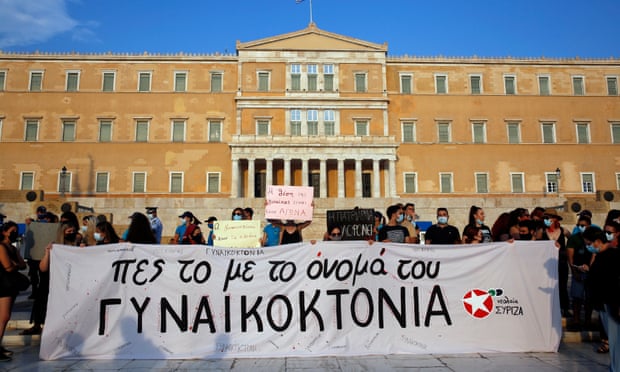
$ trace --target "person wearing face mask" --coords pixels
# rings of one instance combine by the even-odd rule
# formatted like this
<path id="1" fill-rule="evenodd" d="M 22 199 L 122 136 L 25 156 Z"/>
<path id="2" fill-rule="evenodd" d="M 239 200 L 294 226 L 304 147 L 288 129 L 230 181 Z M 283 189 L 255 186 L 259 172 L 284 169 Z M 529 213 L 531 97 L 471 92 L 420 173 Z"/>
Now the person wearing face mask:
<path id="1" fill-rule="evenodd" d="M 96 226 L 96 230 L 94 234 L 94 238 L 97 242 L 96 245 L 112 244 L 119 243 L 120 239 L 113 227 L 109 222 L 105 221 L 99 222 Z"/>
<path id="2" fill-rule="evenodd" d="M 400 225 L 404 219 L 403 210 L 398 204 L 387 207 L 386 214 L 388 221 L 379 231 L 378 241 L 382 242 L 405 243 L 410 243 L 411 241 L 408 229 Z"/>
<path id="3" fill-rule="evenodd" d="M 374 239 L 375 241 L 379 241 L 379 232 L 386 222 L 385 223 L 385 218 L 381 212 L 375 210 L 374 215 L 374 223 L 373 227 Z"/>
<path id="4" fill-rule="evenodd" d="M 237 221 L 245 219 L 244 218 L 244 209 L 240 207 L 238 207 L 234 209 L 231 214 L 231 220 Z"/>
<path id="5" fill-rule="evenodd" d="M 2 234 L 0 244 L 0 263 L 2 266 L 1 271 L 10 272 L 26 268 L 26 264 L 18 251 L 13 245 L 17 240 L 18 236 L 18 227 L 16 223 L 12 221 L 8 221 L 2 225 L 1 230 Z M 18 293 L 17 290 L 2 290 L 0 293 L 0 344 L 1 344 L 7 324 L 10 319 L 13 306 Z M 12 359 L 13 352 L 6 349 L 0 345 L 0 362 L 9 361 Z"/>
<path id="6" fill-rule="evenodd" d="M 560 300 L 560 305 L 563 317 L 569 317 L 572 315 L 569 309 L 568 278 L 569 270 L 566 246 L 566 238 L 569 233 L 559 224 L 563 219 L 554 208 L 547 208 L 544 213 L 543 217 L 544 229 L 540 240 L 550 240 L 555 241 L 555 244 L 558 249 L 558 276 Z"/>
<path id="7" fill-rule="evenodd" d="M 530 220 L 523 220 L 518 222 L 518 234 L 516 240 L 536 240 L 535 237 L 536 225 L 536 221 Z"/>
<path id="8" fill-rule="evenodd" d="M 591 226 L 591 219 L 585 214 L 579 217 L 577 224 L 577 233 L 572 234 L 568 240 L 566 248 L 568 264 L 572 274 L 571 278 L 570 295 L 572 299 L 572 304 L 573 316 L 572 323 L 568 327 L 568 331 L 581 331 L 581 326 L 580 321 L 581 310 L 583 307 L 585 314 L 585 322 L 584 327 L 588 328 L 590 327 L 592 311 L 589 303 L 585 302 L 586 297 L 586 293 L 584 284 L 592 257 L 592 253 L 587 250 L 584 241 L 583 234 L 587 228 Z"/>
<path id="9" fill-rule="evenodd" d="M 338 226 L 332 226 L 324 235 L 323 241 L 338 241 L 342 240 L 342 232 L 340 227 Z"/>
<path id="10" fill-rule="evenodd" d="M 409 239 L 411 243 L 419 243 L 419 229 L 416 224 L 417 216 L 415 210 L 415 204 L 411 203 L 407 203 L 402 207 L 403 211 L 403 219 L 400 225 L 408 229 L 410 239 Z M 402 204 L 398 204 L 399 206 Z"/>
<path id="11" fill-rule="evenodd" d="M 213 238 L 214 222 L 218 220 L 215 216 L 211 216 L 206 220 L 205 221 L 209 230 L 207 241 L 206 245 L 210 246 L 214 246 Z"/>
<path id="12" fill-rule="evenodd" d="M 437 223 L 428 228 L 425 235 L 425 244 L 459 244 L 461 241 L 460 235 L 458 229 L 454 226 L 448 224 L 449 214 L 447 208 L 441 207 L 437 209 Z"/>
<path id="13" fill-rule="evenodd" d="M 163 230 L 163 223 L 159 218 L 157 214 L 157 207 L 147 207 L 146 210 L 151 226 L 151 230 L 152 230 L 156 240 L 157 244 L 160 244 L 161 242 Z"/>
<path id="14" fill-rule="evenodd" d="M 267 220 L 268 224 L 264 227 L 263 231 L 263 235 L 261 241 L 261 245 L 269 247 L 270 246 L 275 246 L 279 245 L 280 240 L 280 236 L 282 229 L 282 223 L 277 220 Z"/>
<path id="15" fill-rule="evenodd" d="M 608 346 L 604 352 L 610 352 L 610 371 L 620 371 L 620 269 L 620 250 L 610 247 L 605 232 L 595 227 L 590 227 L 582 234 L 587 248 L 595 254 L 586 283 L 589 291 L 590 299 L 594 308 L 599 311 L 600 318 L 608 337 Z"/>
<path id="16" fill-rule="evenodd" d="M 485 215 L 484 210 L 480 207 L 474 205 L 470 207 L 468 223 L 465 227 L 463 231 L 463 236 L 465 236 L 465 230 L 469 227 L 475 227 L 481 230 L 482 236 L 482 243 L 487 243 L 492 241 L 492 234 L 490 228 L 484 224 L 485 219 Z"/>
<path id="17" fill-rule="evenodd" d="M 205 241 L 200 228 L 199 229 L 199 225 L 202 222 L 194 216 L 192 212 L 186 211 L 180 216 L 185 222 L 185 228 L 183 234 L 179 239 L 177 244 L 204 244 Z"/>

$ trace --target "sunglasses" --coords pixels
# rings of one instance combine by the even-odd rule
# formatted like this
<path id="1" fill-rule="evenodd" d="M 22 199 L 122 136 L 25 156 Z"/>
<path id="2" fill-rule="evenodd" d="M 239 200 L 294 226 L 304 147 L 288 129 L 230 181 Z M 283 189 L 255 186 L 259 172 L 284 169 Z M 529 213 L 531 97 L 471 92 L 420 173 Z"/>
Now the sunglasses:
<path id="1" fill-rule="evenodd" d="M 243 215 L 240 213 L 234 213 L 234 215 L 239 216 Z"/>

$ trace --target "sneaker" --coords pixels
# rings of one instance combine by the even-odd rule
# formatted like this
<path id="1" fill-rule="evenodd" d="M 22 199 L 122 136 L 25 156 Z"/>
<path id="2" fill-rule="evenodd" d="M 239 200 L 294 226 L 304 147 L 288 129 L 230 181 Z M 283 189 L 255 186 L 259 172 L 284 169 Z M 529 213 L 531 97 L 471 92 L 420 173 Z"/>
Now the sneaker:
<path id="1" fill-rule="evenodd" d="M 14 353 L 14 352 L 3 347 L 0 347 L 0 354 L 3 354 L 7 356 L 12 357 Z"/>
<path id="2" fill-rule="evenodd" d="M 0 353 L 0 362 L 7 362 L 12 360 L 12 357 L 2 353 Z"/>

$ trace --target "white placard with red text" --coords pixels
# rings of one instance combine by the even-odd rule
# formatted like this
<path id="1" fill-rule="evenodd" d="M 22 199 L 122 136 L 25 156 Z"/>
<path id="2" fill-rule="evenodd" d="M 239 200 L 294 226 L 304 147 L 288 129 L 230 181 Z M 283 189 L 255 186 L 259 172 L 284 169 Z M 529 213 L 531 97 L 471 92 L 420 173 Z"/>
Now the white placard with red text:
<path id="1" fill-rule="evenodd" d="M 267 189 L 266 195 L 265 218 L 270 219 L 305 221 L 312 221 L 313 211 L 313 202 L 314 188 L 305 186 L 289 186 L 269 185 Z"/>

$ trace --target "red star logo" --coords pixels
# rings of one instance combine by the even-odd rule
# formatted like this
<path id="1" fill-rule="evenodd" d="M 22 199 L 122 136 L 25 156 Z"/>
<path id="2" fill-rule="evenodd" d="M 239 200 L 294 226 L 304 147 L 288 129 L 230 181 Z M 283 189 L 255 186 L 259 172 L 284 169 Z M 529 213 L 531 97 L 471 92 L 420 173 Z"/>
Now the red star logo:
<path id="1" fill-rule="evenodd" d="M 485 318 L 492 313 L 494 305 L 492 297 L 485 291 L 478 289 L 473 289 L 466 293 L 463 298 L 463 304 L 466 311 L 471 315 L 476 318 L 480 319 Z"/>

